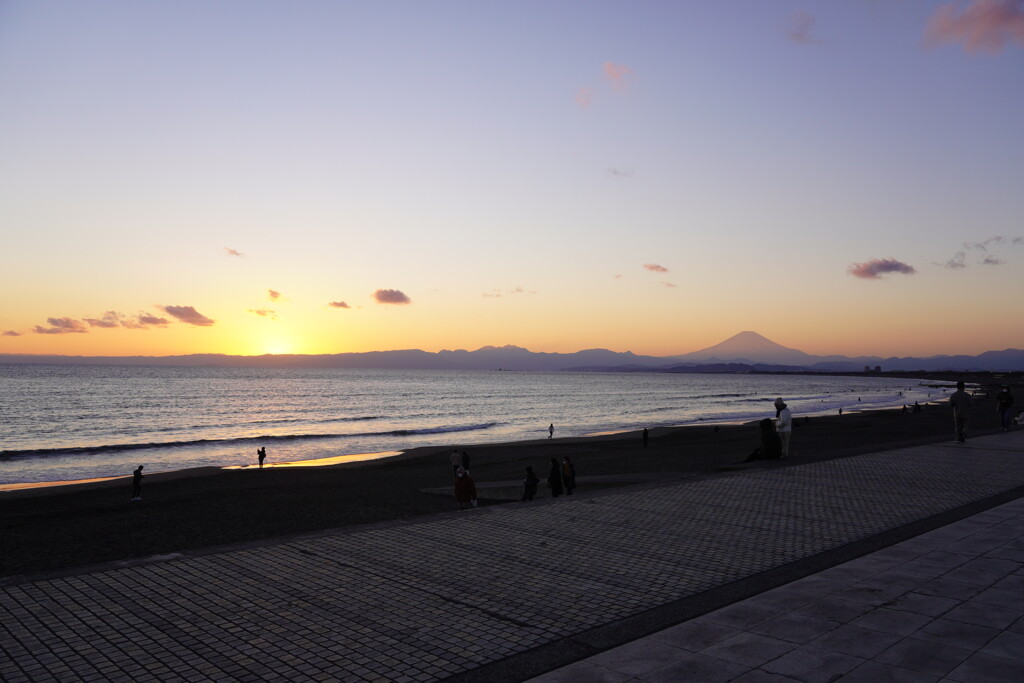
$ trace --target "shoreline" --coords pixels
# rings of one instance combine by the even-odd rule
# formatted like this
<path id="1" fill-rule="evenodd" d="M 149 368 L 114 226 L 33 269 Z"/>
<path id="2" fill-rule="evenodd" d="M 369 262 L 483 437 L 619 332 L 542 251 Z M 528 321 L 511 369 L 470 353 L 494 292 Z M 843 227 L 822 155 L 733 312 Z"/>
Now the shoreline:
<path id="1" fill-rule="evenodd" d="M 450 445 L 433 445 L 415 446 L 409 449 L 359 453 L 349 453 L 331 456 L 267 463 L 265 469 L 279 468 L 328 467 L 357 464 L 375 461 L 396 462 L 411 457 L 419 457 L 422 453 L 443 450 L 494 447 L 510 447 L 518 444 L 525 445 L 549 441 L 545 438 L 539 437 L 535 439 L 523 439 L 508 441 L 489 441 Z M 27 491 L 40 491 L 101 484 L 131 478 L 131 473 L 73 479 L 0 483 L 0 498 Z M 673 430 L 705 427 L 718 428 L 756 424 L 761 418 L 747 418 L 724 417 L 698 420 L 676 424 L 653 426 L 651 430 Z M 177 469 L 155 470 L 145 474 L 146 478 L 174 476 L 196 476 L 187 473 L 208 470 L 219 471 L 223 470 L 250 471 L 260 469 L 256 464 L 239 465 L 202 465 Z M 588 433 L 555 439 L 562 442 L 620 436 L 640 432 L 642 427 L 627 429 L 618 429 Z M 900 411 L 903 406 L 892 405 L 849 409 L 844 411 L 844 415 L 854 415 L 873 412 Z M 831 409 L 797 414 L 794 419 L 827 417 L 834 414 Z M 921 404 L 922 406 L 942 404 L 944 397 Z"/>
<path id="2" fill-rule="evenodd" d="M 7 491 L 0 495 L 0 578 L 200 549 L 439 514 L 459 514 L 451 490 L 453 476 L 448 454 L 454 449 L 470 454 L 471 474 L 477 483 L 481 506 L 519 503 L 516 494 L 528 465 L 544 481 L 552 461 L 570 457 L 577 467 L 579 495 L 595 495 L 611 486 L 653 485 L 760 468 L 788 467 L 902 447 L 953 440 L 953 419 L 949 406 L 930 403 L 919 413 L 888 409 L 795 418 L 791 460 L 746 462 L 761 440 L 755 421 L 726 425 L 698 425 L 650 428 L 648 448 L 643 446 L 639 429 L 600 435 L 479 444 L 455 443 L 415 447 L 389 457 L 312 466 L 305 465 L 237 468 L 204 467 L 146 474 L 141 501 L 131 501 L 131 476 L 124 476 Z M 970 435 L 1000 432 L 993 398 L 978 392 Z M 542 497 L 538 503 L 557 516 L 559 501 Z M 504 496 L 486 497 L 500 485 Z"/>

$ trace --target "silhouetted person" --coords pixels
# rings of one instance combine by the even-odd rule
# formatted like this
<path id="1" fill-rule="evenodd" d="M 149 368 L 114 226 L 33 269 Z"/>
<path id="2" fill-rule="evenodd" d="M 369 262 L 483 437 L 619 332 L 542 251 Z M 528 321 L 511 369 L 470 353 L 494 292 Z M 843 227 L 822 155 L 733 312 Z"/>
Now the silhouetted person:
<path id="1" fill-rule="evenodd" d="M 918 401 L 915 401 L 912 411 L 914 413 L 920 413 L 921 411 L 921 407 Z"/>
<path id="2" fill-rule="evenodd" d="M 462 466 L 462 457 L 458 451 L 453 450 L 450 455 L 450 463 L 452 467 L 453 471 L 453 476 L 457 475 L 458 471 Z"/>
<path id="3" fill-rule="evenodd" d="M 554 430 L 553 423 L 549 425 L 548 431 L 549 433 L 549 439 L 553 438 L 553 434 Z"/>
<path id="4" fill-rule="evenodd" d="M 1008 387 L 1004 385 L 1001 389 L 996 398 L 997 402 L 997 407 L 1000 417 L 1003 431 L 1008 431 L 1012 422 L 1011 412 L 1014 402 L 1014 398 Z"/>
<path id="5" fill-rule="evenodd" d="M 143 475 L 142 472 L 144 465 L 140 465 L 133 471 L 133 486 L 132 501 L 141 501 L 141 491 Z"/>
<path id="6" fill-rule="evenodd" d="M 466 451 L 462 451 L 461 456 L 461 464 L 468 474 L 470 467 L 469 465 L 470 461 L 470 456 Z"/>
<path id="7" fill-rule="evenodd" d="M 568 456 L 564 456 L 562 464 L 562 477 L 566 495 L 572 495 L 573 492 L 576 486 L 576 470 L 574 465 Z"/>
<path id="8" fill-rule="evenodd" d="M 957 391 L 951 395 L 949 401 L 954 413 L 955 430 L 956 440 L 959 443 L 964 443 L 966 439 L 965 431 L 969 416 L 971 405 L 971 400 L 970 396 L 964 389 L 964 381 L 957 381 Z"/>
<path id="9" fill-rule="evenodd" d="M 524 487 L 524 492 L 521 500 L 525 502 L 533 500 L 536 494 L 538 485 L 540 480 L 539 479 L 531 466 L 526 466 L 526 476 L 523 481 Z"/>
<path id="10" fill-rule="evenodd" d="M 477 495 L 475 487 L 475 483 L 470 475 L 463 468 L 459 467 L 456 471 L 454 483 L 454 493 L 458 505 L 458 509 L 462 510 L 477 505 Z"/>
<path id="11" fill-rule="evenodd" d="M 648 446 L 649 434 L 648 430 L 645 426 L 642 433 L 642 437 L 643 447 L 645 448 Z"/>
<path id="12" fill-rule="evenodd" d="M 266 456 L 266 451 L 265 447 L 260 447 L 257 451 L 259 467 L 262 470 Z"/>
<path id="13" fill-rule="evenodd" d="M 558 461 L 554 458 L 550 458 L 550 467 L 547 482 L 553 498 L 560 496 L 563 492 L 563 486 L 561 470 Z"/>
<path id="14" fill-rule="evenodd" d="M 754 450 L 745 462 L 757 460 L 773 460 L 781 458 L 781 441 L 773 423 L 770 418 L 763 418 L 758 424 L 760 431 L 760 446 Z"/>

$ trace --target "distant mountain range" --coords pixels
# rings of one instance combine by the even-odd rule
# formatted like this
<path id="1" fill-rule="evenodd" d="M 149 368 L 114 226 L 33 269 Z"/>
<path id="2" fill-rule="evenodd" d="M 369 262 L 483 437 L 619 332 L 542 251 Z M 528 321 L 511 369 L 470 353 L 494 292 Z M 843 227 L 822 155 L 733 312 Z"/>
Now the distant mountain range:
<path id="1" fill-rule="evenodd" d="M 0 354 L 0 363 L 27 363 L 160 366 L 273 367 L 338 367 L 372 369 L 434 369 L 457 370 L 574 371 L 739 372 L 857 372 L 879 368 L 883 371 L 926 371 L 993 372 L 1024 371 L 1024 350 L 1014 349 L 986 352 L 976 356 L 935 356 L 924 358 L 817 356 L 782 346 L 754 332 L 745 331 L 706 349 L 676 356 L 656 357 L 594 349 L 565 354 L 555 353 L 535 353 L 517 346 L 487 346 L 474 351 L 461 350 L 432 352 L 409 350 L 313 355 L 234 356 L 215 354 L 200 354 L 176 356 L 89 357 L 77 356 Z"/>

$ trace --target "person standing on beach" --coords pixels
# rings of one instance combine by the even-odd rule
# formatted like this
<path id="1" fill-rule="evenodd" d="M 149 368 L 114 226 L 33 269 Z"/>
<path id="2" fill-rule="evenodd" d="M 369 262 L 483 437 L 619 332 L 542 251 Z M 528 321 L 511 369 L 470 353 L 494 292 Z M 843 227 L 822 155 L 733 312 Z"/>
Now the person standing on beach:
<path id="1" fill-rule="evenodd" d="M 776 430 L 780 439 L 781 458 L 789 458 L 789 447 L 792 430 L 792 415 L 786 404 L 780 396 L 774 403 L 777 413 Z"/>
<path id="2" fill-rule="evenodd" d="M 141 501 L 141 490 L 143 474 L 142 475 L 143 465 L 139 465 L 133 472 L 133 486 L 132 501 Z"/>
<path id="3" fill-rule="evenodd" d="M 556 458 L 552 457 L 550 460 L 550 467 L 547 482 L 553 498 L 560 496 L 563 492 L 563 485 L 561 469 Z"/>
<path id="4" fill-rule="evenodd" d="M 450 455 L 450 463 L 453 469 L 453 475 L 457 475 L 459 469 L 462 468 L 462 458 L 461 454 L 457 450 L 453 450 Z"/>
<path id="5" fill-rule="evenodd" d="M 1005 384 L 997 395 L 997 410 L 1000 416 L 1002 429 L 1004 431 L 1008 431 L 1012 422 L 1011 413 L 1014 402 L 1014 398 L 1008 387 Z"/>
<path id="6" fill-rule="evenodd" d="M 465 451 L 461 451 L 461 464 L 468 474 L 470 468 L 470 455 Z"/>
<path id="7" fill-rule="evenodd" d="M 257 451 L 258 458 L 259 468 L 262 469 L 264 465 L 264 461 L 266 457 L 266 451 L 265 447 L 260 447 Z"/>
<path id="8" fill-rule="evenodd" d="M 531 466 L 526 466 L 526 476 L 523 483 L 524 485 L 524 492 L 521 501 L 525 502 L 533 500 L 536 494 L 539 480 Z"/>
<path id="9" fill-rule="evenodd" d="M 477 495 L 475 487 L 475 483 L 470 475 L 461 467 L 457 467 L 454 485 L 454 492 L 459 511 L 471 507 L 475 507 L 477 503 Z"/>
<path id="10" fill-rule="evenodd" d="M 954 412 L 956 443 L 965 443 L 966 439 L 965 432 L 971 406 L 971 399 L 969 394 L 965 390 L 965 385 L 963 381 L 958 381 L 956 386 L 958 390 L 950 396 L 949 402 Z"/>
<path id="11" fill-rule="evenodd" d="M 642 434 L 642 440 L 643 446 L 645 449 L 648 445 L 649 433 L 648 428 L 644 427 Z"/>
<path id="12" fill-rule="evenodd" d="M 571 495 L 576 486 L 576 470 L 574 465 L 568 456 L 564 456 L 562 464 L 562 477 L 566 495 Z"/>
<path id="13" fill-rule="evenodd" d="M 554 430 L 553 424 L 552 422 L 549 426 L 548 430 L 549 434 L 549 439 L 553 438 L 553 434 Z"/>

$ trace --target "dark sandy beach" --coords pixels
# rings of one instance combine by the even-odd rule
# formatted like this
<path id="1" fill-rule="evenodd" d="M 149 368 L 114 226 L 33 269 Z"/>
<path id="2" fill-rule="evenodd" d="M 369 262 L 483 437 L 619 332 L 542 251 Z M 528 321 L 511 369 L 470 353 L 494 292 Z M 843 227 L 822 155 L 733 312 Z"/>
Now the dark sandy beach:
<path id="1" fill-rule="evenodd" d="M 797 415 L 791 449 L 794 457 L 788 461 L 742 463 L 760 441 L 756 424 L 652 429 L 648 448 L 643 448 L 639 432 L 585 438 L 542 440 L 500 444 L 421 448 L 391 459 L 332 466 L 229 470 L 213 469 L 155 474 L 145 477 L 142 502 L 131 502 L 131 478 L 0 493 L 0 576 L 59 571 L 88 565 L 335 528 L 439 513 L 458 514 L 453 496 L 424 493 L 423 489 L 451 487 L 450 451 L 453 447 L 470 453 L 473 476 L 480 485 L 501 481 L 520 482 L 528 464 L 544 479 L 551 457 L 571 456 L 582 480 L 577 493 L 587 493 L 589 476 L 652 474 L 666 482 L 736 468 L 773 467 L 953 439 L 952 412 L 947 404 L 931 404 L 918 414 L 893 410 L 808 418 Z M 969 436 L 1000 430 L 993 397 L 977 394 Z M 1017 409 L 1024 407 L 1024 386 L 1013 386 Z M 518 504 L 481 497 L 481 504 Z"/>

